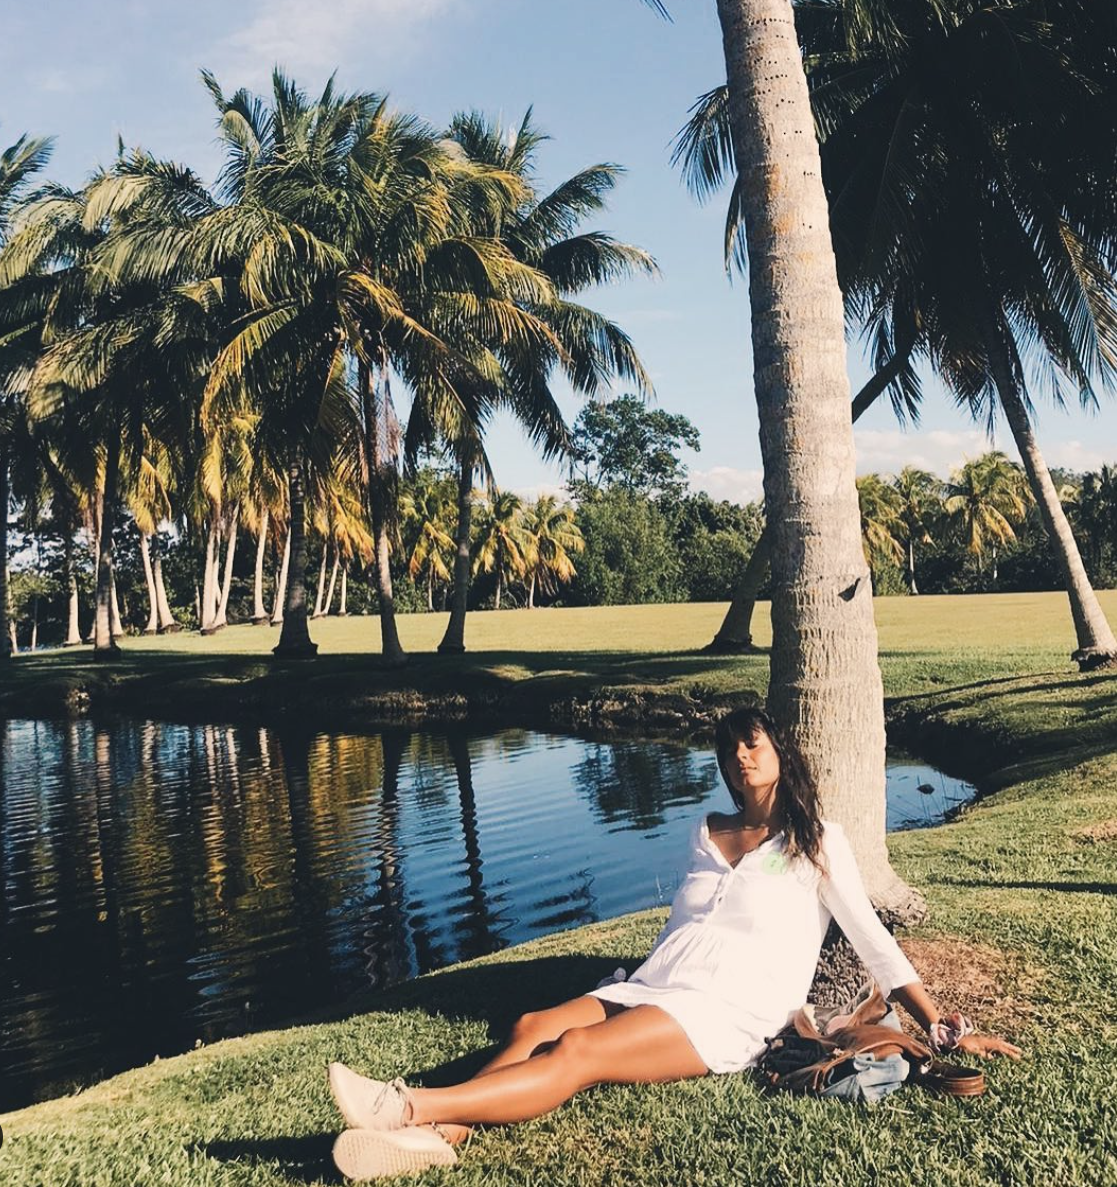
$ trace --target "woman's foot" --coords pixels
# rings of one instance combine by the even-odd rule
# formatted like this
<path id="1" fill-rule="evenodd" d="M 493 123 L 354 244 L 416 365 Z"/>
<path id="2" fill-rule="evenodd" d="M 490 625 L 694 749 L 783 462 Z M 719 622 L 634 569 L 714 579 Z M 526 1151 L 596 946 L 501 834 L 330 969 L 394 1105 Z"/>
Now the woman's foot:
<path id="1" fill-rule="evenodd" d="M 429 1167 L 453 1165 L 459 1160 L 453 1147 L 430 1126 L 411 1126 L 390 1132 L 374 1130 L 348 1129 L 340 1135 L 333 1146 L 333 1159 L 338 1170 L 349 1180 L 360 1181 L 408 1173 L 416 1173 Z"/>
<path id="2" fill-rule="evenodd" d="M 409 1124 L 412 1112 L 410 1094 L 402 1079 L 384 1082 L 359 1075 L 340 1062 L 333 1062 L 328 1065 L 328 1082 L 333 1097 L 348 1126 L 355 1130 L 396 1131 Z"/>

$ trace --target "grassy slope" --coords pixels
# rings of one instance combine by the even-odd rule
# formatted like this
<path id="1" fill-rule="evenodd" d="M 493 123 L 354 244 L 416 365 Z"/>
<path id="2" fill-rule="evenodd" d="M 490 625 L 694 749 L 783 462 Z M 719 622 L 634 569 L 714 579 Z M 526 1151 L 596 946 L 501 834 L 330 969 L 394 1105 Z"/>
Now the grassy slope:
<path id="1" fill-rule="evenodd" d="M 958 1103 L 906 1092 L 872 1112 L 832 1103 L 763 1098 L 746 1077 L 722 1077 L 687 1084 L 597 1090 L 542 1120 L 477 1137 L 457 1171 L 431 1173 L 425 1181 L 470 1184 L 638 1182 L 652 1184 L 809 1183 L 1110 1185 L 1117 1181 L 1117 1106 L 1112 1089 L 1117 1043 L 1110 988 L 1117 983 L 1117 845 L 1084 843 L 1073 836 L 1081 827 L 1117 817 L 1117 675 L 1077 676 L 1061 660 L 1070 642 L 1059 598 L 880 602 L 885 671 L 895 717 L 918 720 L 941 765 L 978 765 L 996 775 L 997 792 L 948 827 L 893 837 L 893 855 L 904 874 L 927 892 L 933 916 L 912 939 L 943 937 L 1000 951 L 998 1011 L 1029 1050 L 1024 1063 L 989 1067 L 990 1092 L 981 1100 Z M 659 917 L 653 912 L 551 937 L 486 960 L 444 971 L 363 1003 L 347 1017 L 231 1041 L 125 1074 L 77 1096 L 8 1115 L 0 1165 L 6 1187 L 167 1183 L 191 1186 L 336 1182 L 327 1154 L 337 1123 L 324 1086 L 324 1063 L 339 1056 L 376 1075 L 423 1069 L 428 1084 L 462 1070 L 520 1010 L 575 993 L 621 961 L 636 961 L 654 934 Z M 702 608 L 650 608 L 634 611 L 566 612 L 552 629 L 545 613 L 529 623 L 536 647 L 593 657 L 587 634 L 603 640 L 623 621 L 629 650 L 658 638 L 675 647 L 703 640 L 717 615 Z M 622 655 L 582 673 L 595 681 L 670 674 L 672 659 Z M 711 661 L 700 680 L 711 692 L 762 674 L 761 660 Z M 510 622 L 495 645 L 524 649 Z M 521 652 L 516 664 L 537 672 L 547 663 Z M 481 669 L 504 658 L 476 656 L 470 665 Z M 573 629 L 574 614 L 584 615 L 582 639 Z M 475 623 L 470 643 L 484 643 Z"/>

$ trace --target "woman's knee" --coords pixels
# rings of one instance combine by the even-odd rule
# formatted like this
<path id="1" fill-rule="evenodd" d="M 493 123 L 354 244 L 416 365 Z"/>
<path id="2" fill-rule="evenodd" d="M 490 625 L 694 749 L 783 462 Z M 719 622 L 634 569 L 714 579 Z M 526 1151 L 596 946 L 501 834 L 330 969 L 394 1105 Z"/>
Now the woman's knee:
<path id="1" fill-rule="evenodd" d="M 514 1042 L 524 1042 L 531 1041 L 542 1042 L 556 1037 L 548 1028 L 545 1011 L 525 1013 L 516 1020 L 511 1028 L 510 1040 Z"/>

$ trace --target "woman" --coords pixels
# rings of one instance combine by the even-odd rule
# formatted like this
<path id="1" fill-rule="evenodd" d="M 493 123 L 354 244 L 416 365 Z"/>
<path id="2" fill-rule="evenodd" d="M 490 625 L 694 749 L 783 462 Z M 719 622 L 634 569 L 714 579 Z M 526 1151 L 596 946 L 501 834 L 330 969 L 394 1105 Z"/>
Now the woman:
<path id="1" fill-rule="evenodd" d="M 756 1062 L 767 1042 L 806 999 L 830 918 L 835 919 L 885 994 L 902 1004 L 927 1032 L 934 1049 L 1019 1057 L 1020 1049 L 996 1037 L 976 1035 L 961 1014 L 943 1018 L 893 937 L 878 919 L 864 890 L 850 846 L 839 825 L 819 820 L 817 791 L 795 746 L 763 711 L 742 708 L 720 720 L 715 734 L 718 763 L 737 811 L 700 820 L 692 836 L 689 871 L 674 900 L 669 919 L 647 959 L 627 981 L 606 983 L 584 996 L 519 1019 L 503 1049 L 471 1080 L 449 1088 L 421 1089 L 366 1079 L 335 1062 L 329 1069 L 330 1087 L 349 1128 L 337 1141 L 333 1153 L 339 1169 L 350 1178 L 365 1179 L 457 1161 L 453 1147 L 476 1123 L 505 1123 L 539 1116 L 595 1084 L 660 1082 L 745 1069 Z"/>

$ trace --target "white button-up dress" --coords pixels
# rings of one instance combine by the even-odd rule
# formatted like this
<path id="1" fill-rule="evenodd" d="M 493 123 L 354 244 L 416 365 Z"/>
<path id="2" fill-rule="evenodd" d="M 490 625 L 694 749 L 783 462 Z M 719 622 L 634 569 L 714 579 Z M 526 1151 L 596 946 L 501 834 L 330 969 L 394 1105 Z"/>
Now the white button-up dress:
<path id="1" fill-rule="evenodd" d="M 628 980 L 593 990 L 594 997 L 628 1006 L 648 1004 L 660 1007 L 678 1022 L 703 1061 L 712 1072 L 734 1072 L 754 1064 L 770 1038 L 806 1000 L 830 919 L 834 918 L 886 996 L 896 987 L 919 981 L 917 973 L 875 913 L 865 891 L 848 839 L 838 824 L 824 821 L 822 854 L 828 874 L 824 877 L 805 858 L 787 859 L 785 834 L 778 833 L 731 866 L 711 838 L 707 819 L 703 817 L 691 835 L 689 870 L 675 897 L 671 913 L 648 958 Z"/>

